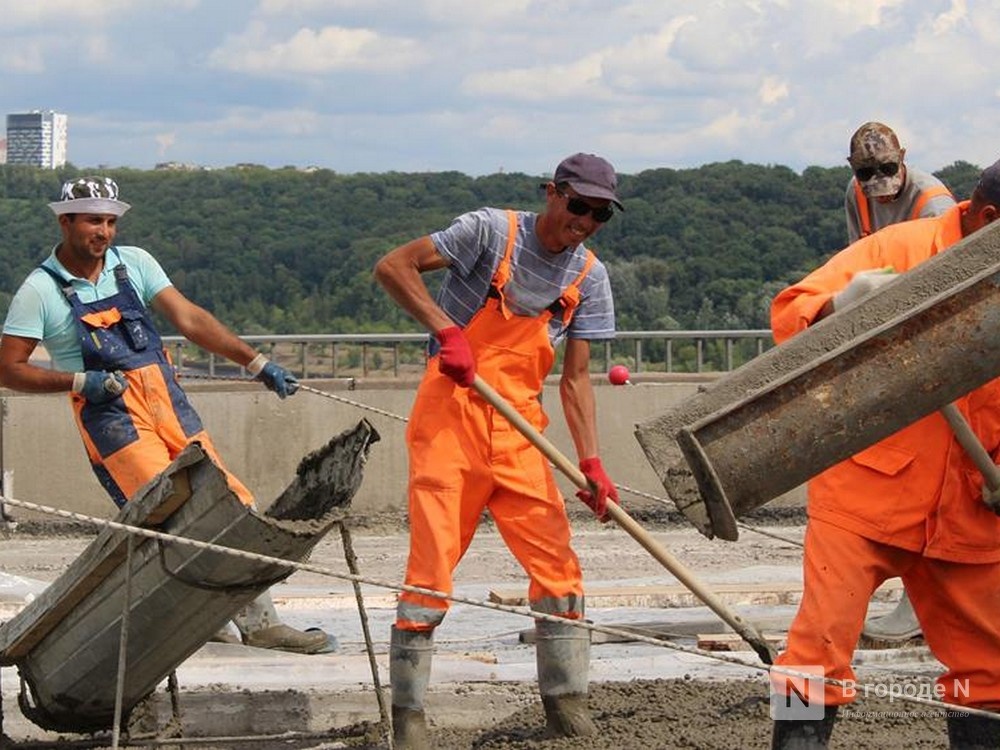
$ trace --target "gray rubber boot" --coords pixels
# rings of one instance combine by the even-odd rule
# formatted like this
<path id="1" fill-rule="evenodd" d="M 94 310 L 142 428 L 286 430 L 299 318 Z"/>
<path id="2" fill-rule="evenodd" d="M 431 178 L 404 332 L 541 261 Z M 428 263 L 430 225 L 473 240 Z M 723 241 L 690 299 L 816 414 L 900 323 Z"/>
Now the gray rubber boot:
<path id="1" fill-rule="evenodd" d="M 862 634 L 869 639 L 876 641 L 885 641 L 891 643 L 900 643 L 921 635 L 922 631 L 905 589 L 896 608 L 888 614 L 866 621 Z"/>
<path id="2" fill-rule="evenodd" d="M 814 720 L 773 720 L 772 743 L 771 750 L 823 750 L 828 747 L 828 743 L 832 733 L 837 713 L 838 706 L 825 706 L 824 711 L 824 718 Z"/>
<path id="3" fill-rule="evenodd" d="M 390 642 L 390 667 L 391 705 L 393 728 L 393 742 L 395 750 L 431 750 L 424 709 L 424 699 L 429 682 L 433 649 L 433 631 L 412 631 L 400 630 L 392 626 Z"/>
<path id="4" fill-rule="evenodd" d="M 950 750 L 981 750 L 994 749 L 1000 747 L 1000 715 L 995 719 L 987 717 L 974 715 L 963 715 L 959 708 L 955 707 L 948 710 L 947 723 Z"/>
<path id="5" fill-rule="evenodd" d="M 232 618 L 240 633 L 244 643 L 249 646 L 305 654 L 325 653 L 331 650 L 331 636 L 319 629 L 303 632 L 281 623 L 274 606 L 270 593 L 266 591 Z"/>
<path id="6" fill-rule="evenodd" d="M 597 728 L 591 717 L 587 703 L 590 653 L 590 632 L 572 625 L 547 621 L 535 620 L 536 656 L 538 680 L 549 735 L 557 737 L 589 736 L 597 733 Z"/>

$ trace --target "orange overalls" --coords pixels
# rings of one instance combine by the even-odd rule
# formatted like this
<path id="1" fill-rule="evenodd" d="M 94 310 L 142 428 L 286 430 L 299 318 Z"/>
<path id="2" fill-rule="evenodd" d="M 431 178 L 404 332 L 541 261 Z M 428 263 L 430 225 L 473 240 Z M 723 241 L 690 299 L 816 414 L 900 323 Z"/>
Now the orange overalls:
<path id="1" fill-rule="evenodd" d="M 563 501 L 546 458 L 529 441 L 471 389 L 463 388 L 438 371 L 437 355 L 430 359 L 408 422 L 410 550 L 405 584 L 451 593 L 453 572 L 469 545 L 485 508 L 489 510 L 506 544 L 530 577 L 529 598 L 533 610 L 574 619 L 584 616 L 583 574 L 570 542 L 570 528 Z M 510 211 L 507 247 L 493 278 L 489 297 L 463 330 L 476 359 L 477 373 L 501 394 L 540 433 L 549 422 L 539 401 L 545 378 L 555 362 L 547 327 L 554 312 L 552 307 L 536 317 L 514 316 L 505 304 L 503 290 L 509 278 L 518 218 Z M 404 592 L 398 602 L 396 628 L 403 630 L 432 630 L 443 620 L 449 604 L 445 600 Z M 560 299 L 564 324 L 568 324 L 579 302 L 579 285 L 595 261 L 592 252 L 582 272 L 563 292 Z"/>
<path id="2" fill-rule="evenodd" d="M 71 285 L 48 267 L 40 266 L 58 283 L 73 311 L 80 342 L 84 365 L 87 370 L 122 371 L 130 384 L 122 395 L 104 404 L 93 404 L 77 393 L 70 394 L 76 421 L 93 469 L 102 485 L 119 507 L 123 506 L 137 490 L 161 472 L 189 443 L 198 442 L 225 474 L 230 488 L 244 504 L 253 506 L 253 495 L 238 479 L 225 469 L 197 414 L 178 383 L 172 365 L 149 315 L 131 284 L 123 262 L 114 268 L 118 293 L 92 303 L 83 303 Z"/>
<path id="3" fill-rule="evenodd" d="M 1000 706 L 1000 520 L 981 500 L 982 476 L 958 444 L 942 415 L 933 413 L 814 477 L 808 484 L 808 524 L 805 542 L 803 599 L 789 632 L 787 649 L 776 663 L 797 666 L 822 665 L 828 678 L 855 680 L 850 664 L 872 593 L 885 579 L 901 576 L 931 650 L 949 670 L 938 679 L 941 700 L 964 705 Z M 779 343 L 808 326 L 825 302 L 860 270 L 890 266 L 902 273 L 946 249 L 962 238 L 960 217 L 967 201 L 936 217 L 892 225 L 852 244 L 802 281 L 778 294 L 772 306 L 772 330 Z M 955 402 L 987 450 L 995 457 L 1000 451 L 1000 380 L 993 380 Z M 847 704 L 856 696 L 838 686 L 826 686 L 825 699 L 831 705 Z"/>

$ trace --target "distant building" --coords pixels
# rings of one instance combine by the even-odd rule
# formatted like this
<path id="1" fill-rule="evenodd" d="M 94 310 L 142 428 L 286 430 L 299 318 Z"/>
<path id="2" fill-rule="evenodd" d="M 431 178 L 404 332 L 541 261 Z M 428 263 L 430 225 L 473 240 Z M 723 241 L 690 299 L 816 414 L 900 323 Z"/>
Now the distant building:
<path id="1" fill-rule="evenodd" d="M 7 142 L 6 138 L 0 138 L 0 164 L 6 164 L 7 156 Z"/>
<path id="2" fill-rule="evenodd" d="M 28 113 L 8 114 L 6 119 L 7 135 L 7 164 L 29 165 L 43 168 L 54 169 L 65 165 L 67 156 L 68 118 L 65 113 L 33 111 Z"/>

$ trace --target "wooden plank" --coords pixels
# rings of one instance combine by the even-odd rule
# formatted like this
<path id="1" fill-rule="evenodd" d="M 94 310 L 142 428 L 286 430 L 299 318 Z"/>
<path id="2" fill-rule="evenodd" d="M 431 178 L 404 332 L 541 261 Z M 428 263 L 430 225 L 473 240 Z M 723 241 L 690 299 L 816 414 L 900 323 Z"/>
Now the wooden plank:
<path id="1" fill-rule="evenodd" d="M 661 585 L 654 584 L 595 587 L 586 587 L 586 603 L 592 607 L 614 607 L 618 606 L 664 608 L 696 607 L 704 604 L 693 593 L 681 584 Z M 726 605 L 762 605 L 769 606 L 798 604 L 802 594 L 802 582 L 743 582 L 739 583 L 708 583 L 711 589 Z M 528 598 L 525 589 L 494 589 L 489 591 L 489 601 L 510 606 L 529 606 Z M 893 601 L 898 599 L 903 587 L 900 579 L 892 579 L 884 583 L 872 597 L 872 601 Z"/>

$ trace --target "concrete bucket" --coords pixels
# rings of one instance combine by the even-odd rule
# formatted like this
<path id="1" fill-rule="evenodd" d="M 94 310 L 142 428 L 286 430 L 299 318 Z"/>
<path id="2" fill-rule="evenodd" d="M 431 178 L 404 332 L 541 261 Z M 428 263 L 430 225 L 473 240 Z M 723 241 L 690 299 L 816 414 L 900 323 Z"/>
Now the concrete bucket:
<path id="1" fill-rule="evenodd" d="M 865 298 L 827 318 L 716 381 L 673 410 L 638 425 L 635 434 L 654 470 L 679 510 L 706 536 L 734 540 L 738 537 L 737 517 L 761 506 L 826 469 L 1000 375 L 1000 222 L 985 228 L 890 282 L 876 295 Z"/>
<path id="2" fill-rule="evenodd" d="M 331 528 L 345 518 L 360 481 L 370 445 L 380 438 L 372 426 L 365 420 L 301 460 L 294 480 L 263 514 L 242 504 L 229 488 L 224 475 L 197 443 L 187 447 L 167 469 L 138 492 L 114 520 L 121 524 L 146 528 L 171 535 L 170 539 L 150 538 L 107 526 L 65 572 L 11 620 L 0 626 L 0 665 L 16 664 L 25 685 L 18 699 L 24 715 L 42 728 L 60 731 L 93 732 L 113 727 L 123 629 L 127 635 L 121 695 L 123 716 L 234 615 L 274 583 L 287 577 L 295 570 L 282 563 L 236 556 L 175 541 L 185 538 L 293 562 L 302 561 Z"/>

